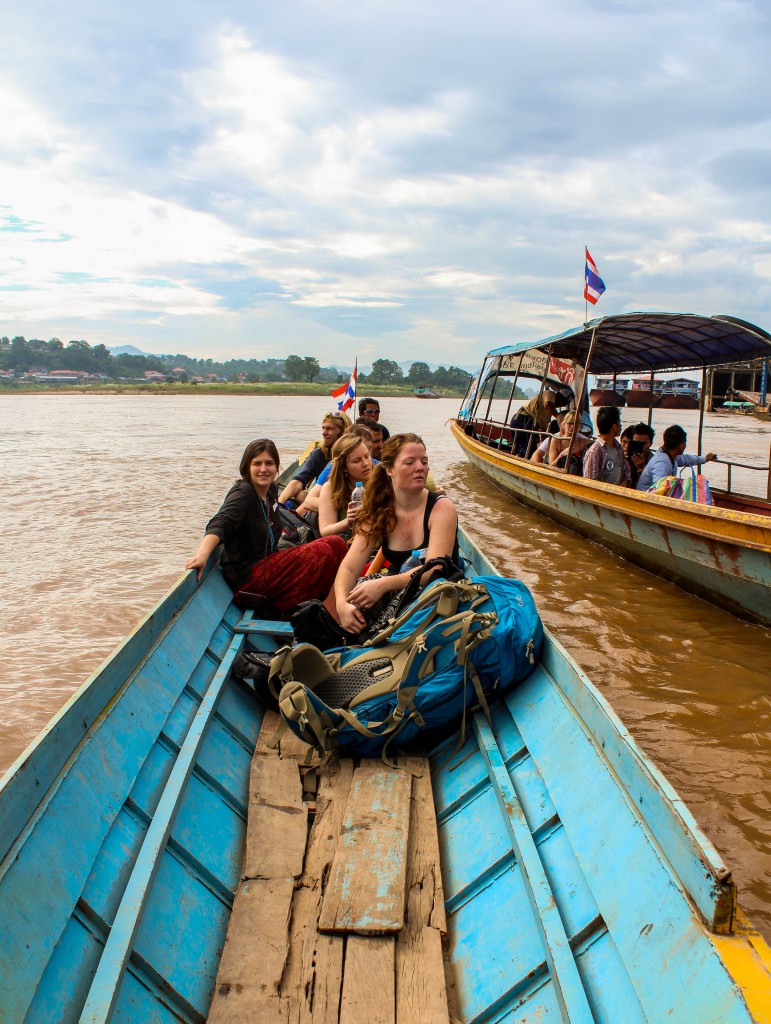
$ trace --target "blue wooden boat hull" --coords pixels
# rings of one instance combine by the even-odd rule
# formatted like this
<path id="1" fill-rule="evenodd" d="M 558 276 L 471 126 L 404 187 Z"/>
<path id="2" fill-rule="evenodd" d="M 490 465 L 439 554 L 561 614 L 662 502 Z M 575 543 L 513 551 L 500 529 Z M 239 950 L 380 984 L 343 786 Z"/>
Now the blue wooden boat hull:
<path id="1" fill-rule="evenodd" d="M 203 1022 L 206 1018 L 238 880 L 245 835 L 249 769 L 263 710 L 246 685 L 233 679 L 229 669 L 248 628 L 217 568 L 198 585 L 189 572 L 61 711 L 7 775 L 0 789 L 0 1015 L 3 1022 Z M 668 784 L 642 755 L 604 701 L 555 640 L 547 634 L 542 664 L 494 713 L 492 728 L 478 715 L 460 754 L 452 741 L 432 754 L 432 768 L 449 923 L 449 943 L 463 1021 L 749 1021 L 754 1019 L 738 981 L 728 972 L 713 935 L 735 927 L 735 891 L 729 873 Z M 285 623 L 262 623 L 248 638 L 258 649 L 273 651 L 288 639 Z M 493 570 L 464 536 L 464 549 L 477 573 Z"/>

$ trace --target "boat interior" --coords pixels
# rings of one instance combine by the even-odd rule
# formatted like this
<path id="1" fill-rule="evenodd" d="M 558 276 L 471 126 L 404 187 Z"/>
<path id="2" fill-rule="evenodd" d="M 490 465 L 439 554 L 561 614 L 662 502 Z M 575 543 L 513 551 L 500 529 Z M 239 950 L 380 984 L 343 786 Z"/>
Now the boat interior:
<path id="1" fill-rule="evenodd" d="M 721 459 L 727 466 L 727 488 L 721 488 L 713 486 L 711 492 L 716 507 L 743 513 L 771 517 L 771 499 L 741 493 L 731 489 L 732 475 L 732 467 L 736 466 L 765 472 L 767 491 L 771 496 L 771 455 L 767 466 L 760 466 Z M 505 423 L 484 419 L 459 421 L 459 426 L 469 437 L 504 454 L 510 459 L 527 465 L 528 461 L 511 453 L 513 430 Z M 537 467 L 541 472 L 562 475 L 559 470 L 541 463 Z M 535 432 L 531 432 L 540 441 L 542 434 Z"/>

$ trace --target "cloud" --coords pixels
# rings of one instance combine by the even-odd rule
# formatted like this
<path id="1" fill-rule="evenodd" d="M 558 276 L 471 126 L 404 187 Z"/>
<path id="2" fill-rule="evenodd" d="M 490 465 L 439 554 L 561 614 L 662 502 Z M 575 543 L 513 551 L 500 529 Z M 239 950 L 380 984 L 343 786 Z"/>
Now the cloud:
<path id="1" fill-rule="evenodd" d="M 371 354 L 469 364 L 492 344 L 549 335 L 582 318 L 583 245 L 588 243 L 608 287 L 597 312 L 661 308 L 730 312 L 768 327 L 771 293 L 768 204 L 763 201 L 771 176 L 771 130 L 764 78 L 770 16 L 759 0 L 650 0 L 600 0 L 588 10 L 560 0 L 537 5 L 459 4 L 293 0 L 260 9 L 234 0 L 192 8 L 175 2 L 67 10 L 43 0 L 32 19 L 19 3 L 5 9 L 6 48 L 0 83 L 3 114 L 0 303 L 4 334 L 68 334 L 108 343 L 227 356 L 247 346 L 278 356 L 301 347 L 322 360 Z"/>

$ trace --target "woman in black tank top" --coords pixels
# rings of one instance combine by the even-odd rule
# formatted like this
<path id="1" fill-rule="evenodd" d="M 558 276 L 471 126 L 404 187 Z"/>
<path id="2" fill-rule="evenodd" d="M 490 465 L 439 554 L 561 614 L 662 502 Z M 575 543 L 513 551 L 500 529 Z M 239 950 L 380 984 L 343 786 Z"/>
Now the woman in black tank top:
<path id="1" fill-rule="evenodd" d="M 433 494 L 424 487 L 429 467 L 424 443 L 417 434 L 396 434 L 384 444 L 381 463 L 375 467 L 366 486 L 363 507 L 356 534 L 336 577 L 334 591 L 338 615 L 344 628 L 352 632 L 360 632 L 367 624 L 359 609 L 370 609 L 382 598 L 406 587 L 410 573 L 398 574 L 399 567 L 415 548 L 427 548 L 427 558 L 443 556 L 457 557 L 457 515 L 452 501 L 444 495 Z M 357 584 L 367 562 L 381 544 L 385 558 L 391 563 L 391 574 Z"/>

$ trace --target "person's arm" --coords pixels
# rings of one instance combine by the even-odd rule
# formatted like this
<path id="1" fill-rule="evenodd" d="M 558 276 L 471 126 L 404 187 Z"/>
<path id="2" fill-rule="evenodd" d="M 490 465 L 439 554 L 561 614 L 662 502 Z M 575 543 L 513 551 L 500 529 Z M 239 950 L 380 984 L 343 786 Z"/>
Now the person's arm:
<path id="1" fill-rule="evenodd" d="M 583 477 L 598 480 L 600 475 L 601 457 L 601 448 L 595 441 L 588 449 L 584 458 L 583 469 Z"/>
<path id="2" fill-rule="evenodd" d="M 691 466 L 702 465 L 710 461 L 714 461 L 718 458 L 715 453 L 709 452 L 704 455 L 690 455 L 684 453 L 677 457 L 676 462 L 678 467 L 687 467 Z"/>
<path id="3" fill-rule="evenodd" d="M 217 513 L 207 523 L 205 534 L 195 555 L 186 562 L 185 569 L 196 568 L 198 581 L 210 556 L 219 544 L 224 541 L 240 524 L 247 514 L 250 502 L 253 497 L 253 493 L 248 485 L 238 483 L 230 489 Z"/>
<path id="4" fill-rule="evenodd" d="M 200 581 L 202 573 L 210 557 L 213 552 L 221 542 L 221 538 L 215 534 L 211 534 L 207 533 L 203 538 L 195 555 L 186 561 L 185 570 L 196 569 L 197 573 L 197 580 Z"/>
<path id="5" fill-rule="evenodd" d="M 303 489 L 303 484 L 296 478 L 289 481 L 280 494 L 278 499 L 281 504 L 285 504 L 289 500 L 295 498 Z"/>
<path id="6" fill-rule="evenodd" d="M 449 498 L 443 498 L 436 502 L 429 518 L 429 542 L 425 561 L 439 557 L 451 557 L 455 545 L 458 523 L 457 512 L 453 503 Z"/>
<path id="7" fill-rule="evenodd" d="M 356 582 L 373 550 L 373 545 L 362 533 L 358 533 L 354 538 L 345 557 L 338 570 L 334 584 L 334 594 L 337 613 L 343 628 L 351 632 L 360 632 L 366 627 L 366 621 L 351 598 Z"/>
<path id="8" fill-rule="evenodd" d="M 319 500 L 322 488 L 321 484 L 315 484 L 308 492 L 302 504 L 297 507 L 296 512 L 301 515 L 307 512 L 319 512 Z"/>
<path id="9" fill-rule="evenodd" d="M 315 448 L 308 457 L 295 475 L 284 488 L 279 496 L 279 502 L 283 504 L 288 500 L 295 498 L 312 482 L 325 466 L 327 461 L 321 448 Z"/>
<path id="10" fill-rule="evenodd" d="M 548 460 L 549 465 L 553 467 L 558 466 L 562 463 L 564 464 L 564 455 L 568 449 L 563 449 L 563 448 L 559 438 L 556 436 L 551 439 L 549 447 Z"/>
<path id="11" fill-rule="evenodd" d="M 344 533 L 350 529 L 350 521 L 347 516 L 341 520 L 338 519 L 338 510 L 332 499 L 332 484 L 328 480 L 322 487 L 319 502 L 319 532 L 321 537 Z"/>

